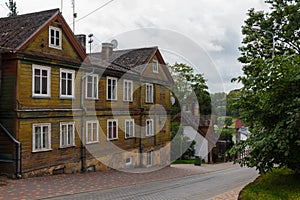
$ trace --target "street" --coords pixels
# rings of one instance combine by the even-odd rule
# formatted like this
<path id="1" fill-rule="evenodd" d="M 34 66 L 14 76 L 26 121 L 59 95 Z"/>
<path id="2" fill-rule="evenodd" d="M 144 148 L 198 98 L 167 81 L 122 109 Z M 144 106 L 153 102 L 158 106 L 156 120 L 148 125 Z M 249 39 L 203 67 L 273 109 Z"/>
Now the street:
<path id="1" fill-rule="evenodd" d="M 148 183 L 144 183 L 135 185 L 102 190 L 98 190 L 90 192 L 85 192 L 76 194 L 66 195 L 47 199 L 95 199 L 108 200 L 115 199 L 113 200 L 124 199 L 133 200 L 135 199 L 140 200 L 142 199 L 149 200 L 153 199 L 158 200 L 181 199 L 192 200 L 211 199 L 220 195 L 231 191 L 237 188 L 241 188 L 245 185 L 254 180 L 259 174 L 253 169 L 236 167 L 234 168 L 230 168 L 218 171 L 178 178 L 160 181 L 155 181 Z M 85 183 L 88 185 L 94 183 Z"/>

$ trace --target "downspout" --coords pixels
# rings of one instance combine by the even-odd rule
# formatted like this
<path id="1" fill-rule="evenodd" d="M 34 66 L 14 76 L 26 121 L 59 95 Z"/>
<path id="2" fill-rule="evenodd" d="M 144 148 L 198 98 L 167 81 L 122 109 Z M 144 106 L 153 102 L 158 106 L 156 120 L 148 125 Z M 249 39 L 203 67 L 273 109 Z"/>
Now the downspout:
<path id="1" fill-rule="evenodd" d="M 22 178 L 21 165 L 21 143 L 15 139 L 5 127 L 0 123 L 0 126 L 13 142 L 17 145 L 16 158 L 16 176 L 19 180 L 20 179 Z"/>
<path id="2" fill-rule="evenodd" d="M 84 105 L 84 81 L 86 77 L 91 75 L 94 74 L 94 69 L 93 67 L 93 71 L 81 77 L 81 81 L 80 96 L 81 94 L 80 101 L 80 106 L 82 111 L 81 120 L 81 172 L 86 172 L 86 166 L 85 168 L 86 162 L 86 156 L 85 139 L 85 126 L 84 121 L 86 117 L 86 110 L 87 110 L 85 106 Z"/>
<path id="3" fill-rule="evenodd" d="M 143 152 L 142 137 L 143 137 L 142 134 L 142 128 L 143 126 L 142 121 L 143 117 L 144 109 L 142 106 L 143 101 L 142 96 L 142 83 L 140 79 L 140 96 L 139 94 L 140 98 L 140 131 L 139 146 L 139 156 L 140 154 L 139 160 L 140 158 L 139 163 L 140 167 L 144 166 L 143 165 Z"/>

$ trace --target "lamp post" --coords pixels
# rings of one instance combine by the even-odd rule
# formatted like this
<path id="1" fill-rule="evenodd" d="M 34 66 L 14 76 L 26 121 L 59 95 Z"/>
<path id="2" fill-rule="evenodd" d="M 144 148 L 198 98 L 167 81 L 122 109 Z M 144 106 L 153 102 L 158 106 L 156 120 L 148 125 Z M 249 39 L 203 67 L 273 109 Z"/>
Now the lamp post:
<path id="1" fill-rule="evenodd" d="M 274 33 L 270 31 L 259 28 L 261 27 L 255 26 L 251 28 L 253 29 L 252 30 L 257 32 L 262 31 L 268 33 L 272 35 L 272 61 L 274 59 L 275 53 L 275 44 Z"/>

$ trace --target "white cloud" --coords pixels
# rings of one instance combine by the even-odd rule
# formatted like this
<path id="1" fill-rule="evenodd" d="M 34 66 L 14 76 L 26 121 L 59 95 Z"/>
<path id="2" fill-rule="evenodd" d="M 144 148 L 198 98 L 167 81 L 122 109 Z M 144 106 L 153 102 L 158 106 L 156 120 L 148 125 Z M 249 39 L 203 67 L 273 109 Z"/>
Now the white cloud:
<path id="1" fill-rule="evenodd" d="M 230 77 L 241 75 L 241 69 L 240 64 L 236 60 L 239 55 L 237 49 L 241 41 L 241 27 L 246 17 L 247 10 L 253 7 L 259 9 L 267 9 L 263 0 L 230 0 L 226 1 L 222 0 L 191 0 L 187 1 L 173 0 L 115 0 L 108 5 L 76 23 L 76 33 L 82 33 L 87 34 L 92 33 L 96 36 L 94 45 L 99 51 L 100 43 L 104 41 L 131 31 L 143 28 L 154 28 L 160 30 L 169 30 L 180 34 L 188 38 L 203 49 L 211 59 L 222 78 L 220 79 L 210 74 L 209 69 L 202 68 L 204 74 L 209 80 L 212 92 L 220 91 L 221 85 L 225 88 L 226 92 L 240 86 L 229 82 Z M 55 8 L 60 8 L 61 4 L 60 0 L 45 1 L 35 0 L 17 0 L 17 7 L 20 14 Z M 90 1 L 79 0 L 75 0 L 76 5 L 75 9 L 78 14 L 77 20 L 93 11 L 109 1 L 89 0 Z M 121 47 L 132 48 L 126 45 L 136 45 L 140 41 L 140 47 L 145 46 L 164 46 L 162 38 L 156 40 L 153 34 L 151 40 L 146 38 L 134 38 L 136 42 L 122 41 L 121 36 L 119 43 Z M 204 59 L 192 50 L 195 48 L 186 46 L 180 41 L 173 40 L 176 44 L 171 45 L 181 48 L 185 55 L 190 55 L 188 59 L 193 59 L 194 64 L 207 66 L 206 61 L 200 59 Z M 71 1 L 63 1 L 63 14 L 67 22 L 72 24 L 72 10 Z M 8 9 L 2 8 L 6 5 L 0 4 L 0 16 L 5 17 Z M 172 37 L 172 35 L 159 35 L 156 37 Z"/>

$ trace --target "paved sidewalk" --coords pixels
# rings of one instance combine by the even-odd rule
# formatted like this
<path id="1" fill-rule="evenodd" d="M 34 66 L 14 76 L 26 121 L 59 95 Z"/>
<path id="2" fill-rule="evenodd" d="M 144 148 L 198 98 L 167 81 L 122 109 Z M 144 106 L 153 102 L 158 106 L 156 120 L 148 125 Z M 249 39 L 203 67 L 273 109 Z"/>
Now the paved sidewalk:
<path id="1" fill-rule="evenodd" d="M 179 164 L 168 167 L 149 173 L 127 173 L 113 170 L 109 171 L 104 171 L 92 172 L 81 174 L 60 175 L 41 177 L 30 178 L 18 180 L 0 180 L 7 185 L 0 184 L 0 200 L 12 199 L 40 199 L 50 197 L 91 191 L 112 188 L 132 185 L 154 181 L 166 180 L 176 178 L 215 171 L 236 167 L 240 167 L 238 165 L 234 165 L 231 163 L 224 163 L 220 164 L 209 165 L 205 164 L 201 166 L 188 165 L 184 164 L 184 165 Z M 223 199 L 237 199 L 237 195 L 241 188 L 239 188 L 227 194 L 223 194 L 215 198 L 216 200 Z"/>

